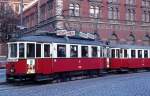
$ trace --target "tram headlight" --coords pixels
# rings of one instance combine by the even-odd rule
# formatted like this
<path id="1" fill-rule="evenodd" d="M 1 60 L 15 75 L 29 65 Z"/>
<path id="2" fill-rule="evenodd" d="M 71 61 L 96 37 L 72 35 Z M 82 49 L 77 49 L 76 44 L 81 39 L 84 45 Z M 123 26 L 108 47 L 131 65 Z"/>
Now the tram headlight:
<path id="1" fill-rule="evenodd" d="M 14 73 L 14 69 L 10 69 L 10 72 L 13 73 Z"/>

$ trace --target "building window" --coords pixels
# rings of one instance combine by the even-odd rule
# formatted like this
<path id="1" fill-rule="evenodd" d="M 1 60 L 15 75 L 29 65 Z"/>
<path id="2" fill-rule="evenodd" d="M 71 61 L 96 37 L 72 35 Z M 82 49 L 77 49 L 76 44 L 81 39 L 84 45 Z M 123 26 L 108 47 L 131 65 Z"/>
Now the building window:
<path id="1" fill-rule="evenodd" d="M 145 7 L 149 7 L 150 5 L 150 1 L 148 0 L 142 0 L 142 6 Z"/>
<path id="2" fill-rule="evenodd" d="M 130 5 L 134 5 L 136 3 L 135 0 L 126 0 L 126 4 Z"/>
<path id="3" fill-rule="evenodd" d="M 102 17 L 99 15 L 103 14 L 101 13 L 102 11 L 99 7 L 95 6 L 90 6 L 90 11 L 89 9 L 90 13 L 90 17 L 93 17 L 98 18 L 99 16 Z"/>
<path id="4" fill-rule="evenodd" d="M 69 7 L 69 15 L 72 16 L 79 16 L 80 12 L 80 8 L 78 4 L 70 4 Z"/>
<path id="5" fill-rule="evenodd" d="M 66 57 L 66 45 L 58 45 L 57 48 L 57 57 Z"/>
<path id="6" fill-rule="evenodd" d="M 119 8 L 115 7 L 111 7 L 109 8 L 108 17 L 110 19 L 114 19 L 115 20 L 119 19 Z"/>
<path id="7" fill-rule="evenodd" d="M 78 57 L 78 46 L 76 45 L 71 45 L 70 48 L 70 57 Z"/>
<path id="8" fill-rule="evenodd" d="M 118 5 L 119 1 L 120 0 L 108 0 L 109 3 L 117 3 Z"/>
<path id="9" fill-rule="evenodd" d="M 142 21 L 145 22 L 150 22 L 150 11 L 143 11 L 142 17 Z"/>
<path id="10" fill-rule="evenodd" d="M 135 18 L 136 14 L 135 9 L 127 9 L 126 16 L 126 20 L 129 21 L 135 21 Z"/>

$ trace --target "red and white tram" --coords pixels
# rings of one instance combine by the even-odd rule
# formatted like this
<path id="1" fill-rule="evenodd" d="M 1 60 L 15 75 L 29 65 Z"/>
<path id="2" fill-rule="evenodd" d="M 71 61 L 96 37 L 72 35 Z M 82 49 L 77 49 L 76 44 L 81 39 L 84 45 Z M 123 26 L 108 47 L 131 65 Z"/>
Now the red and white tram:
<path id="1" fill-rule="evenodd" d="M 102 71 L 100 70 L 106 69 L 106 61 L 104 57 L 107 57 L 107 53 L 106 46 L 100 42 L 96 40 L 70 38 L 67 37 L 67 38 L 55 36 L 26 36 L 28 37 L 23 37 L 17 40 L 8 43 L 8 51 L 9 49 L 8 56 L 8 60 L 9 62 L 6 67 L 7 67 L 7 71 L 6 76 L 7 74 L 7 80 L 24 79 L 30 78 L 35 80 L 49 78 L 53 79 L 61 77 L 67 74 L 67 76 L 70 75 L 75 75 L 80 73 L 83 74 L 88 74 L 93 73 L 98 74 Z"/>
<path id="2" fill-rule="evenodd" d="M 59 78 L 64 78 L 79 75 L 100 75 L 101 71 L 106 69 L 109 70 L 114 70 L 121 71 L 125 70 L 130 71 L 128 70 L 144 69 L 142 68 L 150 69 L 150 48 L 149 46 L 145 46 L 114 44 L 106 45 L 97 40 L 93 40 L 80 38 L 75 38 L 52 36 L 26 36 L 8 43 L 8 63 L 6 67 L 7 71 L 6 75 L 8 81 L 11 80 L 22 80 L 29 79 L 36 80 L 51 79 L 51 80 Z"/>
<path id="3" fill-rule="evenodd" d="M 149 69 L 150 67 L 150 48 L 149 46 L 145 46 L 129 45 L 113 45 L 111 46 L 110 47 L 110 67 L 111 71 L 113 69 L 128 70 L 144 69 L 143 68 Z"/>

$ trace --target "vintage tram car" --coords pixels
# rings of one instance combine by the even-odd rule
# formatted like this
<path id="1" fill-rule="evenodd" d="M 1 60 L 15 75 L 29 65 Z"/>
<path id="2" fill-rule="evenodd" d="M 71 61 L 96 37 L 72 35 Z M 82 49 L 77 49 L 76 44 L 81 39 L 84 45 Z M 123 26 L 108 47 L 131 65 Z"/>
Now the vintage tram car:
<path id="1" fill-rule="evenodd" d="M 145 68 L 148 69 L 150 68 L 150 47 L 148 46 L 129 45 L 125 44 L 111 44 L 107 45 L 98 40 L 86 39 L 73 37 L 51 36 L 38 36 L 34 35 L 32 36 L 26 36 L 12 41 L 8 43 L 8 63 L 6 67 L 7 70 L 6 75 L 7 81 L 14 80 L 24 80 L 28 79 L 37 80 L 53 80 L 59 78 L 64 78 L 79 75 L 100 75 L 105 70 L 109 71 L 113 70 L 118 71 L 122 71 L 127 70 L 125 71 L 141 69 Z"/>
<path id="2" fill-rule="evenodd" d="M 26 36 L 8 43 L 8 60 L 6 76 L 8 81 L 12 80 L 16 80 L 21 79 L 19 80 L 29 79 L 29 78 L 34 80 L 49 79 L 47 78 L 52 79 L 59 78 L 63 76 L 67 76 L 81 74 L 89 74 L 93 73 L 96 74 L 100 74 L 101 70 L 107 69 L 106 68 L 106 60 L 105 60 L 107 56 L 107 46 L 99 41 L 95 40 L 79 38 L 74 37 L 74 38 L 65 37 L 57 36 Z"/>

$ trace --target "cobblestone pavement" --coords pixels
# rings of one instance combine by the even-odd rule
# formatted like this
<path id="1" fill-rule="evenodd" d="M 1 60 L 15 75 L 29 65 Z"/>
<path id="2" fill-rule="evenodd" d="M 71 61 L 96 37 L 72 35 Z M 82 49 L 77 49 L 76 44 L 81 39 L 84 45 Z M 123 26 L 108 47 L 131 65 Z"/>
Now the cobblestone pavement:
<path id="1" fill-rule="evenodd" d="M 150 96 L 150 72 L 144 72 L 142 73 L 123 74 L 115 75 L 110 75 L 103 77 L 88 79 L 73 81 L 59 83 L 51 84 L 36 85 L 30 86 L 25 86 L 27 87 L 21 86 L 17 86 L 12 87 L 12 86 L 2 90 L 1 85 L 0 86 L 0 96 Z"/>

